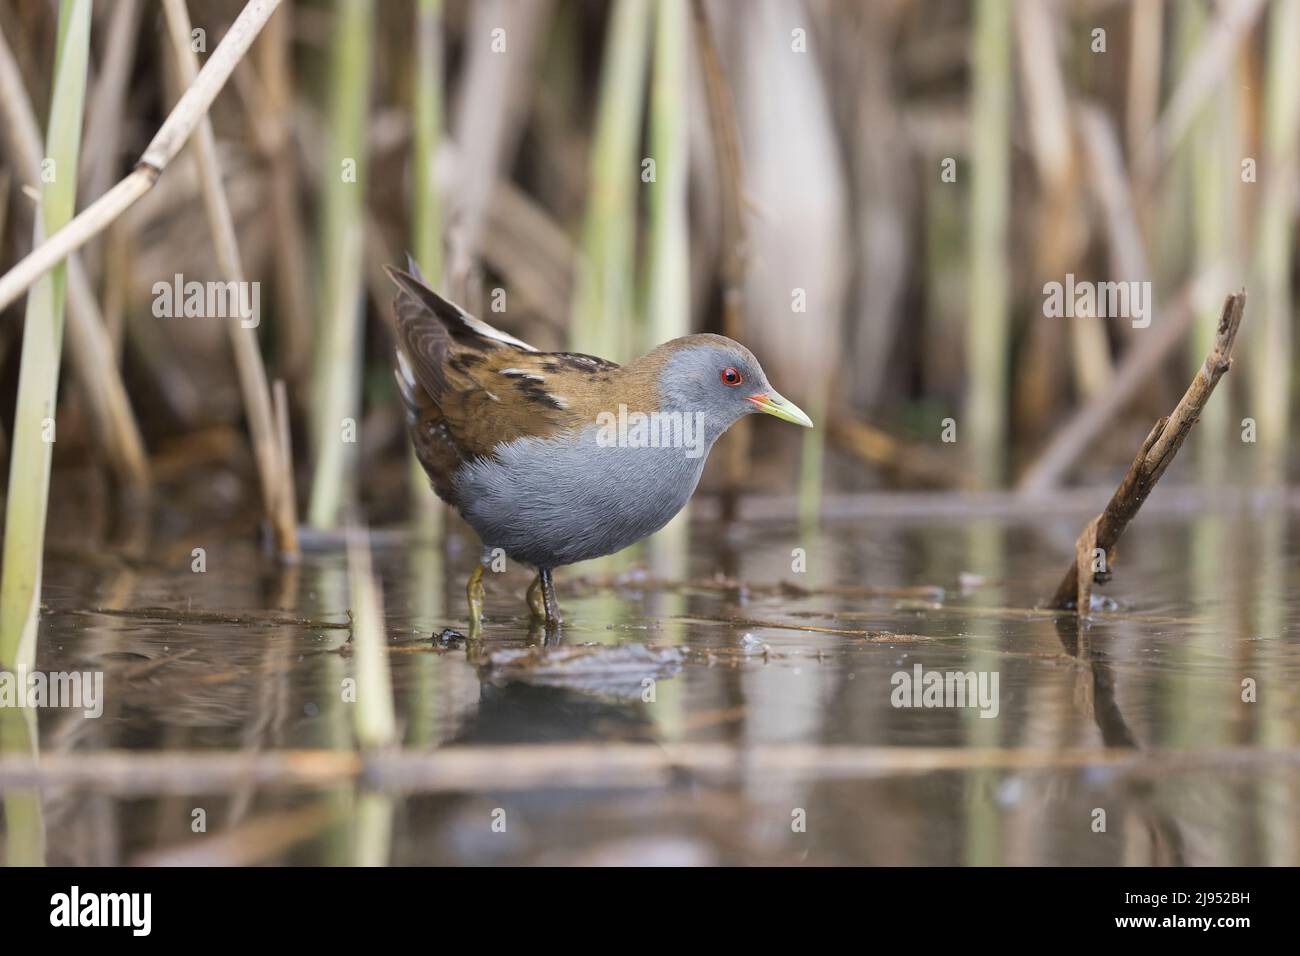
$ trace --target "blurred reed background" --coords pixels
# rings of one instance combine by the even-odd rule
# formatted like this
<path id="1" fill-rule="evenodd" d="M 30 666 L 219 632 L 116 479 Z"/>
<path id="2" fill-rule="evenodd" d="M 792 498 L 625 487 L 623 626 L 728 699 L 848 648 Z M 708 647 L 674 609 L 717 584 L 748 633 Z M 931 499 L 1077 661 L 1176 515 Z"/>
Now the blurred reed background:
<path id="1" fill-rule="evenodd" d="M 1291 473 L 1300 0 L 1027 2 L 934 0 L 700 2 L 688 0 L 283 0 L 194 137 L 148 192 L 58 271 L 0 314 L 0 448 L 7 485 L 6 585 L 15 528 L 39 555 L 40 529 L 29 528 L 52 446 L 54 495 L 74 514 L 88 502 L 112 503 L 78 528 L 92 542 L 117 527 L 125 499 L 199 508 L 217 498 L 245 502 L 251 528 L 265 521 L 283 552 L 297 549 L 295 523 L 332 530 L 355 502 L 375 527 L 418 518 L 422 534 L 437 535 L 443 518 L 412 467 L 391 375 L 391 288 L 381 269 L 412 251 L 431 281 L 475 313 L 542 348 L 572 348 L 624 360 L 687 330 L 723 330 L 750 345 L 782 391 L 812 413 L 820 428 L 804 435 L 756 421 L 728 436 L 705 476 L 706 489 L 800 491 L 805 517 L 816 513 L 819 494 L 883 487 L 1016 488 L 1029 494 L 1117 474 L 1202 360 L 1224 294 L 1246 285 L 1252 296 L 1237 369 L 1199 432 L 1189 481 L 1284 483 Z M 194 74 L 193 57 L 177 56 L 187 10 L 198 64 L 205 62 L 245 4 L 238 1 L 8 0 L 0 9 L 0 271 L 8 270 L 53 229 L 128 174 Z M 156 316 L 156 282 L 240 278 L 260 284 L 260 323 L 242 336 L 231 319 Z M 1043 283 L 1148 280 L 1155 296 L 1150 326 L 1099 316 L 1047 317 Z M 32 438 L 57 387 L 57 445 Z M 55 378 L 65 280 L 70 374 Z M 78 175 L 42 179 L 45 158 Z"/>

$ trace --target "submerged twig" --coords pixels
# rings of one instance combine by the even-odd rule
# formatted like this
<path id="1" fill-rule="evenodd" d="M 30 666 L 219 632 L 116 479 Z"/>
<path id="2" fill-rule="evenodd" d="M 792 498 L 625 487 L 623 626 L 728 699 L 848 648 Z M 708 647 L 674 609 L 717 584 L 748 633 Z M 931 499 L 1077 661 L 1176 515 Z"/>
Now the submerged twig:
<path id="1" fill-rule="evenodd" d="M 853 598 L 903 598 L 942 601 L 945 596 L 945 588 L 935 585 L 914 585 L 895 587 L 878 587 L 849 585 L 811 588 L 789 581 L 781 581 L 770 584 L 752 584 L 729 578 L 718 577 L 693 580 L 675 580 L 634 574 L 612 576 L 575 578 L 570 583 L 570 587 L 598 589 L 610 588 L 637 591 L 697 591 L 722 593 L 739 597 L 758 596 L 777 596 L 789 598 L 800 598 L 826 595 Z"/>
<path id="2" fill-rule="evenodd" d="M 1051 603 L 1053 607 L 1064 609 L 1076 606 L 1084 616 L 1089 612 L 1092 583 L 1104 581 L 1108 575 L 1116 543 L 1171 462 L 1198 418 L 1219 380 L 1231 365 L 1231 351 L 1244 314 L 1246 295 L 1244 290 L 1226 297 L 1217 327 L 1214 344 L 1194 379 L 1171 415 L 1158 421 L 1146 439 L 1120 485 L 1101 514 L 1086 526 L 1076 545 L 1075 560 L 1059 585 Z"/>
<path id="3" fill-rule="evenodd" d="M 259 626 L 268 625 L 301 627 L 313 629 L 328 629 L 351 630 L 352 622 L 327 621 L 259 611 L 224 612 L 220 611 L 188 610 L 159 607 L 141 607 L 125 609 L 101 607 L 68 610 L 43 606 L 42 613 L 48 615 L 62 614 L 101 615 L 136 619 L 166 621 L 190 624 L 225 624 L 247 626 Z"/>
<path id="4" fill-rule="evenodd" d="M 793 622 L 751 618 L 712 616 L 691 614 L 678 619 L 684 622 L 703 622 L 732 625 L 738 627 L 748 627 L 830 634 L 839 636 L 858 637 L 885 643 L 915 643 L 929 641 L 933 639 L 922 635 L 897 633 L 888 631 L 858 628 L 837 628 L 826 625 L 801 624 Z"/>

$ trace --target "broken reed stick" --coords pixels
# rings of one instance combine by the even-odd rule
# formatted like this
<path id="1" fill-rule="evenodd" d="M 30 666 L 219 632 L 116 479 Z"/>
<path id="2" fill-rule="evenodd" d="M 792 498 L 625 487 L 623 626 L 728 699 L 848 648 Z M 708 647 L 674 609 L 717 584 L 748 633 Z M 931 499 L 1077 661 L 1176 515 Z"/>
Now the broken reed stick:
<path id="1" fill-rule="evenodd" d="M 232 24 L 204 65 L 197 78 L 185 91 L 163 123 L 130 174 L 88 206 L 71 221 L 46 239 L 0 278 L 0 311 L 6 308 L 44 275 L 117 219 L 123 212 L 149 191 L 192 133 L 200 118 L 204 116 L 233 71 L 281 0 L 250 0 Z"/>
<path id="2" fill-rule="evenodd" d="M 1090 607 L 1092 586 L 1107 579 L 1116 543 L 1171 462 L 1199 417 L 1222 375 L 1230 368 L 1232 348 L 1244 314 L 1247 293 L 1243 290 L 1226 297 L 1217 327 L 1213 346 L 1189 387 L 1171 415 L 1157 421 L 1105 509 L 1087 525 L 1077 541 L 1075 559 L 1056 590 L 1050 606 L 1060 609 L 1078 608 L 1081 615 L 1086 615 Z M 1094 572 L 1094 561 L 1099 550 L 1105 553 L 1105 560 Z"/>
<path id="3" fill-rule="evenodd" d="M 260 352 L 255 329 L 230 321 L 225 323 L 234 357 L 264 504 L 275 538 L 277 553 L 292 561 L 299 553 L 294 502 L 291 454 L 281 447 L 269 382 Z M 228 280 L 245 286 L 246 278 L 228 200 L 225 193 L 210 120 L 205 113 L 198 117 L 195 126 L 194 152 L 218 264 Z M 192 24 L 184 0 L 164 0 L 164 12 L 180 76 L 186 88 L 193 88 L 199 76 L 198 59 L 191 45 Z"/>

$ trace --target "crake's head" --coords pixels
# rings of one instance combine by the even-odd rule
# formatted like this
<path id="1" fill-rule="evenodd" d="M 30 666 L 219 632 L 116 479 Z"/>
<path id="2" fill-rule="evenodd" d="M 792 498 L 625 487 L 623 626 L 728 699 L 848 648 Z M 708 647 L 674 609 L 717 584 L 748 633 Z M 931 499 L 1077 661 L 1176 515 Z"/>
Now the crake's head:
<path id="1" fill-rule="evenodd" d="M 761 412 L 807 428 L 814 424 L 803 411 L 779 394 L 771 385 L 758 361 L 746 347 L 726 337 L 712 334 L 699 334 L 676 339 L 660 347 L 664 354 L 659 383 L 661 408 L 684 412 L 704 412 L 707 429 L 715 438 L 743 415 Z"/>

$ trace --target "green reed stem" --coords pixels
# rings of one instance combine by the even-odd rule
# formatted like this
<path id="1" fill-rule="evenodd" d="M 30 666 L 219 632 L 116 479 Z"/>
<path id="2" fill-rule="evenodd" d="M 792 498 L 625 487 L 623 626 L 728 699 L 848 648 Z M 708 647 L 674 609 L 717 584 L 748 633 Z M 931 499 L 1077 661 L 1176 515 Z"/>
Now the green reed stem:
<path id="1" fill-rule="evenodd" d="M 644 352 L 665 341 L 690 333 L 689 238 L 687 198 L 689 113 L 686 84 L 687 75 L 688 23 L 686 0 L 661 0 L 655 10 L 655 43 L 650 105 L 650 153 L 656 164 L 656 181 L 644 185 L 649 191 L 648 216 L 649 265 L 645 299 L 646 333 L 639 345 Z"/>
<path id="2" fill-rule="evenodd" d="M 656 181 L 642 184 L 648 193 L 648 261 L 643 298 L 645 328 L 635 351 L 644 352 L 665 341 L 690 333 L 689 232 L 687 191 L 689 160 L 688 147 L 689 113 L 686 83 L 690 20 L 685 0 L 660 0 L 655 9 L 655 31 L 650 96 L 650 157 L 656 161 Z M 685 574 L 689 558 L 689 505 L 648 543 L 648 560 L 658 575 Z M 663 617 L 683 614 L 686 606 L 681 595 L 663 596 L 655 612 Z"/>
<path id="3" fill-rule="evenodd" d="M 636 200 L 635 185 L 641 172 L 636 153 L 642 122 L 650 7 L 647 0 L 618 0 L 611 18 L 604 59 L 592 158 L 590 192 L 582 239 L 582 257 L 572 319 L 571 347 L 618 361 L 626 359 L 634 340 L 631 331 Z"/>
<path id="4" fill-rule="evenodd" d="M 813 429 L 800 429 L 800 465 L 798 489 L 798 511 L 801 533 L 807 534 L 817 527 L 821 512 L 825 474 L 825 442 L 827 433 L 828 403 L 825 389 L 816 389 L 807 410 L 817 427 Z"/>
<path id="5" fill-rule="evenodd" d="M 416 12 L 416 57 L 412 125 L 414 137 L 412 180 L 413 203 L 412 244 L 413 253 L 429 283 L 435 288 L 441 288 L 443 270 L 441 201 L 435 177 L 435 163 L 444 118 L 444 93 L 442 83 L 442 0 L 419 0 Z M 440 501 L 430 490 L 427 477 L 412 448 L 408 455 L 408 470 L 411 501 L 412 525 L 417 539 L 426 542 L 440 541 L 443 537 L 445 510 Z"/>
<path id="6" fill-rule="evenodd" d="M 1291 417 L 1294 306 L 1289 282 L 1295 258 L 1294 209 L 1299 168 L 1296 138 L 1300 135 L 1300 66 L 1300 0 L 1276 0 L 1270 13 L 1264 99 L 1264 159 L 1258 172 L 1264 196 L 1260 206 L 1257 265 L 1263 305 L 1261 319 L 1262 333 L 1254 336 L 1259 373 L 1253 378 L 1253 414 L 1257 421 L 1261 456 L 1260 476 L 1268 481 L 1280 481 L 1284 478 Z"/>
<path id="7" fill-rule="evenodd" d="M 434 174 L 437 151 L 441 140 L 444 117 L 444 93 L 442 81 L 442 28 L 443 0 L 419 0 L 416 15 L 416 43 L 417 49 L 412 124 L 414 133 L 413 170 L 413 252 L 430 284 L 436 288 L 440 286 L 443 272 L 441 199 Z"/>
<path id="8" fill-rule="evenodd" d="M 0 593 L 0 665 L 22 674 L 34 667 L 44 543 L 52 458 L 55 413 L 64 323 L 66 263 L 61 263 L 28 290 L 11 455 Z M 43 168 L 49 172 L 43 184 L 34 245 L 69 222 L 75 210 L 78 165 L 87 71 L 92 0 L 61 0 L 54 63 L 54 78 Z"/>
<path id="9" fill-rule="evenodd" d="M 336 527 L 342 505 L 351 497 L 356 444 L 359 439 L 361 311 L 368 110 L 371 68 L 371 50 L 374 10 L 369 0 L 336 0 L 336 31 L 332 53 L 329 128 L 329 156 L 323 202 L 324 237 L 321 273 L 324 285 L 321 334 L 315 358 L 313 435 L 316 460 L 308 516 L 313 527 Z"/>
<path id="10" fill-rule="evenodd" d="M 1011 104 L 1011 8 L 1008 0 L 977 0 L 973 35 L 972 176 L 969 295 L 970 301 L 967 345 L 969 368 L 969 444 L 977 481 L 986 486 L 998 484 L 1004 476 L 1007 425 L 1009 316 L 1006 245 L 1009 179 L 1009 116 Z"/>

